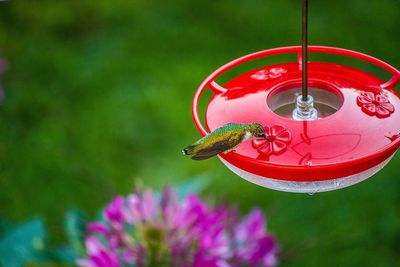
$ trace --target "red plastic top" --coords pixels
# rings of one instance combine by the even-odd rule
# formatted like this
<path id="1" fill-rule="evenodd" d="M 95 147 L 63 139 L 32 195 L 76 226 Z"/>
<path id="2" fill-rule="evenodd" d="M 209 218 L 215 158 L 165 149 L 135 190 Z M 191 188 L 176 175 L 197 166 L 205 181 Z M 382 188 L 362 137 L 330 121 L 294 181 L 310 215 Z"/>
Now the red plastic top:
<path id="1" fill-rule="evenodd" d="M 341 65 L 323 62 L 310 62 L 308 68 L 309 86 L 326 90 L 337 96 L 342 104 L 336 113 L 315 121 L 296 121 L 290 118 L 281 117 L 272 111 L 267 102 L 273 95 L 288 89 L 301 87 L 301 47 L 289 47 L 266 50 L 243 57 L 229 63 L 219 69 L 207 78 L 198 89 L 193 102 L 193 115 L 197 128 L 204 135 L 228 123 L 248 123 L 257 122 L 263 125 L 272 142 L 264 140 L 247 141 L 238 146 L 235 151 L 219 155 L 230 163 L 239 168 L 257 175 L 276 179 L 296 181 L 313 181 L 334 179 L 355 174 L 375 166 L 391 156 L 400 147 L 400 98 L 393 88 L 400 80 L 400 72 L 391 66 L 375 58 L 356 52 L 337 48 L 310 46 L 308 52 L 330 53 L 353 57 L 376 65 L 390 72 L 393 76 L 387 83 L 365 71 Z M 214 81 L 219 75 L 240 64 L 259 58 L 284 53 L 296 53 L 300 56 L 298 62 L 278 64 L 261 68 L 241 75 L 230 81 L 222 87 Z M 197 109 L 201 95 L 208 86 L 215 93 L 207 105 L 206 118 L 207 131 L 203 128 L 198 117 Z"/>

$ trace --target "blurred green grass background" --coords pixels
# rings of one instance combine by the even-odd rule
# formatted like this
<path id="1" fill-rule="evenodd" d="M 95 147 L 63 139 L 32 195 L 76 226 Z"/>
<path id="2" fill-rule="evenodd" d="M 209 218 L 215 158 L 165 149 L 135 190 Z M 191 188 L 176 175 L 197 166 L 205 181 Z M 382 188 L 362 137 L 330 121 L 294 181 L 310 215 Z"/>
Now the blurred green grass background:
<path id="1" fill-rule="evenodd" d="M 0 108 L 0 215 L 18 222 L 39 214 L 44 216 L 50 227 L 51 243 L 62 243 L 66 240 L 63 229 L 63 214 L 68 207 L 75 206 L 93 214 L 114 195 L 128 193 L 136 181 L 158 188 L 167 183 L 174 184 L 196 177 L 208 177 L 212 182 L 205 195 L 211 199 L 227 199 L 245 212 L 255 206 L 261 207 L 268 216 L 269 228 L 277 237 L 282 251 L 280 266 L 398 266 L 400 259 L 400 160 L 397 154 L 387 167 L 372 178 L 350 188 L 311 196 L 278 192 L 252 185 L 229 172 L 217 159 L 195 162 L 183 157 L 180 150 L 199 137 L 191 118 L 191 100 L 196 88 L 205 77 L 218 67 L 235 58 L 252 52 L 274 47 L 300 44 L 301 1 L 226 1 L 154 1 L 137 0 L 133 1 L 14 1 L 0 2 L 0 57 L 6 58 L 9 64 L 8 71 L 1 76 L 6 96 Z M 400 67 L 399 0 L 332 0 L 327 1 L 310 1 L 309 43 L 347 48 L 369 54 Z"/>

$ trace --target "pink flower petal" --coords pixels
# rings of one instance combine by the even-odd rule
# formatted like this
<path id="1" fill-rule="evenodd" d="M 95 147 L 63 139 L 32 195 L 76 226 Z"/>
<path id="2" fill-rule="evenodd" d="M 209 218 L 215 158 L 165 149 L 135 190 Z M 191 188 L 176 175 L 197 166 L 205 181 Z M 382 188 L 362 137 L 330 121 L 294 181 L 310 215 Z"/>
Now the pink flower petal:
<path id="1" fill-rule="evenodd" d="M 376 112 L 376 105 L 372 104 L 366 104 L 362 106 L 362 110 L 369 115 L 374 115 Z"/>
<path id="2" fill-rule="evenodd" d="M 100 222 L 95 222 L 87 225 L 87 228 L 88 232 L 93 233 L 103 234 L 107 234 L 109 232 L 109 228 L 104 224 Z"/>
<path id="3" fill-rule="evenodd" d="M 385 96 L 381 95 L 376 95 L 375 97 L 375 101 L 378 101 L 380 103 L 388 103 L 389 101 Z"/>
<path id="4" fill-rule="evenodd" d="M 85 241 L 86 247 L 89 255 L 94 255 L 100 253 L 100 252 L 103 248 L 101 244 L 96 238 L 92 237 L 87 237 Z"/>
<path id="5" fill-rule="evenodd" d="M 254 148 L 258 148 L 263 145 L 264 145 L 265 142 L 269 142 L 264 139 L 253 139 L 252 142 L 252 144 Z"/>
<path id="6" fill-rule="evenodd" d="M 374 101 L 375 100 L 375 96 L 374 93 L 370 92 L 364 92 L 360 95 L 370 100 L 370 102 Z"/>
<path id="7" fill-rule="evenodd" d="M 276 135 L 276 140 L 279 141 L 281 141 L 287 144 L 289 144 L 291 140 L 291 135 L 289 131 L 286 130 L 282 132 L 277 136 Z"/>
<path id="8" fill-rule="evenodd" d="M 107 221 L 112 224 L 122 224 L 125 219 L 124 212 L 124 199 L 122 196 L 118 196 L 113 199 L 111 203 L 107 205 L 107 206 L 104 210 L 104 215 Z"/>
<path id="9" fill-rule="evenodd" d="M 360 106 L 365 105 L 363 104 L 368 104 L 373 103 L 371 102 L 373 101 L 368 98 L 364 96 L 361 95 L 357 97 L 357 104 Z"/>
<path id="10" fill-rule="evenodd" d="M 275 137 L 277 137 L 281 133 L 287 129 L 282 125 L 273 125 L 271 128 L 271 134 Z"/>
<path id="11" fill-rule="evenodd" d="M 276 78 L 282 76 L 282 74 L 287 73 L 287 69 L 281 68 L 271 68 L 269 71 L 269 77 L 272 78 Z"/>
<path id="12" fill-rule="evenodd" d="M 380 106 L 377 106 L 376 111 L 376 116 L 379 118 L 384 118 L 389 116 L 391 112 L 389 112 L 389 111 L 385 109 Z"/>
<path id="13" fill-rule="evenodd" d="M 267 136 L 269 136 L 273 135 L 271 127 L 269 125 L 265 125 L 267 126 L 264 126 L 264 129 Z"/>
<path id="14" fill-rule="evenodd" d="M 142 204 L 142 210 L 144 219 L 149 220 L 155 216 L 158 207 L 157 206 L 157 201 L 154 195 L 152 190 L 146 190 L 143 195 Z"/>
<path id="15" fill-rule="evenodd" d="M 394 111 L 394 107 L 391 103 L 387 102 L 389 103 L 381 103 L 380 106 L 381 108 L 385 109 L 391 113 L 395 112 Z"/>
<path id="16" fill-rule="evenodd" d="M 140 199 L 136 194 L 133 194 L 127 197 L 128 207 L 127 217 L 127 221 L 133 224 L 135 223 L 139 223 L 142 219 L 143 217 L 143 213 L 141 209 L 140 204 L 141 200 Z"/>
<path id="17" fill-rule="evenodd" d="M 257 80 L 265 80 L 269 79 L 269 75 L 268 70 L 261 70 L 257 72 L 252 75 L 251 76 L 252 79 Z"/>
<path id="18" fill-rule="evenodd" d="M 82 259 L 78 259 L 76 263 L 81 267 L 97 267 L 96 264 L 89 260 Z"/>
<path id="19" fill-rule="evenodd" d="M 273 154 L 277 154 L 276 155 L 283 153 L 286 149 L 286 145 L 287 147 L 286 143 L 278 140 L 274 140 L 276 141 L 272 142 L 273 146 L 272 144 L 273 150 Z"/>
<path id="20" fill-rule="evenodd" d="M 258 148 L 258 152 L 264 155 L 268 155 L 272 154 L 273 150 L 272 145 L 273 142 L 270 142 L 266 141 L 264 145 Z"/>
<path id="21" fill-rule="evenodd" d="M 264 216 L 261 210 L 258 209 L 254 209 L 250 212 L 251 213 L 241 220 L 241 221 L 236 227 L 234 230 L 234 235 L 237 242 L 242 242 L 242 243 L 250 238 L 257 238 L 261 237 L 266 234 L 265 233 L 266 224 Z"/>

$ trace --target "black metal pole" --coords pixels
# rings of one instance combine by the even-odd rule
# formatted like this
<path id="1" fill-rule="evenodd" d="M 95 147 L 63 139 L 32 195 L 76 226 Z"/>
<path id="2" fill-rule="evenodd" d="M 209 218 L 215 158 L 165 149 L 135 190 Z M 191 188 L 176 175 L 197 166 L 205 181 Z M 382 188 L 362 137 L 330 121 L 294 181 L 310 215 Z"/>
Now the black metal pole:
<path id="1" fill-rule="evenodd" d="M 308 55 L 307 47 L 308 43 L 308 0 L 303 0 L 302 3 L 302 99 L 303 101 L 307 101 L 308 95 L 308 83 L 307 85 L 308 78 L 307 74 L 308 68 L 307 69 Z"/>

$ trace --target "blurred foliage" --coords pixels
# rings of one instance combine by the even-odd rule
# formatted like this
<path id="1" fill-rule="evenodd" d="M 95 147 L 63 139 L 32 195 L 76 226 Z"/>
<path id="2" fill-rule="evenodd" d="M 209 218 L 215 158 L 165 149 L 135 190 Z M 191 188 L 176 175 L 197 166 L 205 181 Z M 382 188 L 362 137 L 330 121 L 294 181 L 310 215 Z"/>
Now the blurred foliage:
<path id="1" fill-rule="evenodd" d="M 283 266 L 395 266 L 400 260 L 400 184 L 399 155 L 395 156 L 391 163 L 373 178 L 351 188 L 311 196 L 277 192 L 252 185 L 232 174 L 216 158 L 198 163 L 182 157 L 180 150 L 199 136 L 192 122 L 190 110 L 193 93 L 202 80 L 217 67 L 236 57 L 262 49 L 300 44 L 300 1 L 259 1 L 255 0 L 187 1 L 182 0 L 168 1 L 55 1 L 0 1 L 0 56 L 9 62 L 8 71 L 0 76 L 6 95 L 0 109 L 0 215 L 16 220 L 23 220 L 42 213 L 49 225 L 51 243 L 63 243 L 66 239 L 63 230 L 63 214 L 68 207 L 76 206 L 92 214 L 115 194 L 128 193 L 136 181 L 154 186 L 181 181 L 199 175 L 210 178 L 211 185 L 207 193 L 218 199 L 224 197 L 238 204 L 244 212 L 255 205 L 263 208 L 269 217 L 269 226 L 281 244 Z M 310 1 L 310 43 L 348 48 L 372 55 L 398 67 L 400 63 L 398 26 L 400 5 L 398 0 Z"/>
<path id="2" fill-rule="evenodd" d="M 0 260 L 1 266 L 12 267 L 22 267 L 28 260 L 42 260 L 43 256 L 44 244 L 46 236 L 45 230 L 42 221 L 38 219 L 32 219 L 32 220 L 19 227 L 8 232 L 4 232 L 0 241 Z"/>
<path id="3" fill-rule="evenodd" d="M 54 249 L 50 249 L 47 245 L 47 232 L 43 220 L 39 218 L 33 218 L 14 228 L 5 227 L 5 224 L 0 230 L 0 266 L 9 267 L 15 267 L 34 266 L 37 264 L 41 264 L 41 265 L 54 262 L 68 264 L 74 263 L 76 257 L 73 251 L 67 247 L 62 247 Z"/>
<path id="4" fill-rule="evenodd" d="M 86 226 L 89 222 L 88 223 L 87 217 L 84 213 L 76 209 L 71 209 L 66 212 L 65 219 L 65 226 L 66 234 L 68 238 L 70 246 L 77 255 L 81 256 L 85 255 L 85 246 L 84 242 L 86 233 Z"/>

